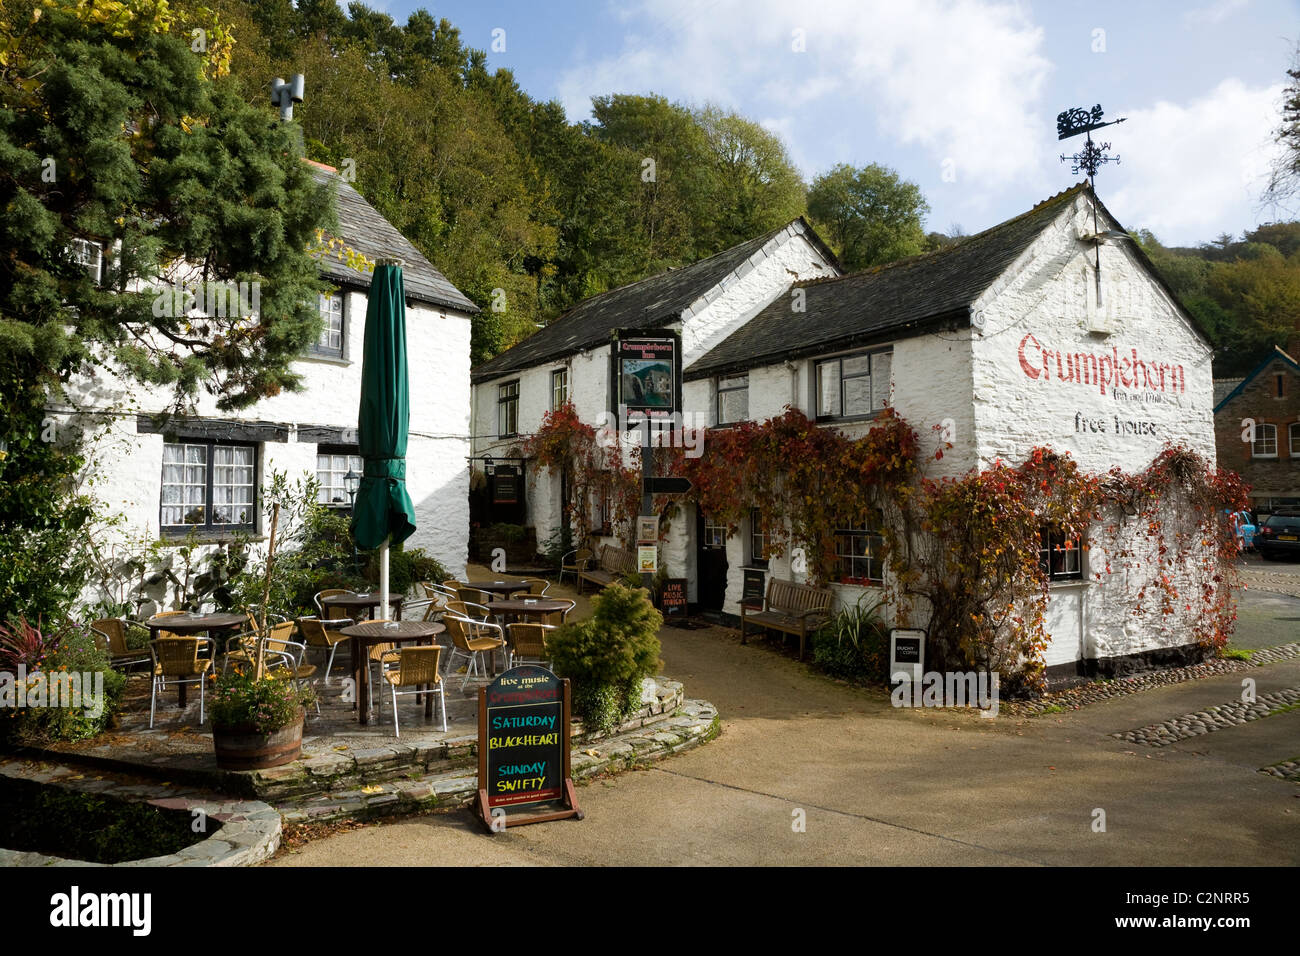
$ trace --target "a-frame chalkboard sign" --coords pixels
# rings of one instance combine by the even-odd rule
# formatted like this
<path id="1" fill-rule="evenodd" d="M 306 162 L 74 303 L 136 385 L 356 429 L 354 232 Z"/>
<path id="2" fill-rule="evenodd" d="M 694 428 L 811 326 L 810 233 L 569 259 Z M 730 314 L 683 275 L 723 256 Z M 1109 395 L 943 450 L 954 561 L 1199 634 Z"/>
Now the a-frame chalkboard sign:
<path id="1" fill-rule="evenodd" d="M 500 832 L 507 827 L 584 816 L 578 805 L 571 774 L 570 729 L 571 716 L 570 683 L 540 665 L 521 665 L 505 672 L 480 691 L 478 751 L 479 760 L 477 810 L 491 832 Z"/>

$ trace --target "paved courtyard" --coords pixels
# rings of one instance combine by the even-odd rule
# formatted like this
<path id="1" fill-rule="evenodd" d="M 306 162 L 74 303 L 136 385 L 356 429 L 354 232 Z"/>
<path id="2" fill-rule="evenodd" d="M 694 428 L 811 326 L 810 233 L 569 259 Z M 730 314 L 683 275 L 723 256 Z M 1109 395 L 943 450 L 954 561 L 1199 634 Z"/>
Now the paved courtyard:
<path id="1" fill-rule="evenodd" d="M 962 711 L 894 709 L 882 691 L 865 691 L 827 680 L 761 642 L 742 647 L 735 632 L 720 628 L 691 631 L 663 630 L 665 672 L 684 683 L 689 694 L 714 701 L 724 721 L 720 739 L 643 771 L 602 778 L 579 789 L 587 819 L 520 828 L 490 838 L 463 812 L 426 816 L 339 833 L 278 857 L 272 865 L 585 864 L 740 864 L 1295 865 L 1300 862 L 1300 785 L 1260 771 L 1300 758 L 1300 709 L 1276 709 L 1268 715 L 1153 747 L 1113 736 L 1155 724 L 1213 713 L 1240 700 L 1244 675 L 1256 680 L 1259 699 L 1287 700 L 1279 694 L 1300 686 L 1300 658 L 1149 690 L 1058 713 L 987 720 Z M 1296 639 L 1300 599 L 1250 595 L 1243 601 L 1241 647 Z"/>

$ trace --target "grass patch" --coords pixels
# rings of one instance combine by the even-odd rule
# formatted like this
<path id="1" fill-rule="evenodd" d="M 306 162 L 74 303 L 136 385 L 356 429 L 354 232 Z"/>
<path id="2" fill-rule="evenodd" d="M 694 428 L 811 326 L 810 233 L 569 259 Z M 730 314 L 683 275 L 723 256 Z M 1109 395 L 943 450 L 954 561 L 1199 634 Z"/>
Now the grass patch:
<path id="1" fill-rule="evenodd" d="M 1226 647 L 1220 650 L 1219 655 L 1220 659 L 1249 661 L 1255 652 L 1254 649 L 1231 647 Z"/>
<path id="2" fill-rule="evenodd" d="M 1057 704 L 1051 704 L 1041 709 L 1040 714 L 1052 714 L 1063 713 L 1067 710 L 1063 705 Z"/>

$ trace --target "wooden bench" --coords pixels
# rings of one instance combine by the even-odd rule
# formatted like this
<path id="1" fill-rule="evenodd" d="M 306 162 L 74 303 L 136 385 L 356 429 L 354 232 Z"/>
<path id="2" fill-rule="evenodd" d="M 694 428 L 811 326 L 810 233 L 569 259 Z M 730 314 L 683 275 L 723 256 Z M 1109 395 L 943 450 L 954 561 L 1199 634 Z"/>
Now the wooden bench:
<path id="1" fill-rule="evenodd" d="M 636 567 L 635 555 L 628 550 L 603 544 L 595 567 L 578 571 L 579 594 L 584 591 L 584 582 L 591 582 L 599 589 L 621 579 Z"/>
<path id="2" fill-rule="evenodd" d="M 799 654 L 801 661 L 805 655 L 807 635 L 829 618 L 833 595 L 829 589 L 773 578 L 769 582 L 765 599 L 762 608 L 741 603 L 741 643 L 745 644 L 747 623 L 799 636 Z"/>

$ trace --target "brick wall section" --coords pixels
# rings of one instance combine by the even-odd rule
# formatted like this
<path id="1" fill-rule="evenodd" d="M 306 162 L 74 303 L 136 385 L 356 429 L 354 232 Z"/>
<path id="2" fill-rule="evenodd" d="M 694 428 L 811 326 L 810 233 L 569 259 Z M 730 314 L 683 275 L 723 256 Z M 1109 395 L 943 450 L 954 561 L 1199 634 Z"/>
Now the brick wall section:
<path id="1" fill-rule="evenodd" d="M 1300 497 L 1300 426 L 1296 428 L 1297 438 L 1292 442 L 1290 424 L 1300 423 L 1300 372 L 1278 355 L 1267 367 L 1246 383 L 1245 388 L 1215 413 L 1216 442 L 1219 466 L 1238 472 L 1251 486 L 1252 500 L 1280 497 Z M 1253 419 L 1256 424 L 1274 424 L 1277 430 L 1277 458 L 1252 458 L 1252 446 L 1242 439 L 1245 419 Z M 1282 396 L 1278 396 L 1278 375 L 1282 375 Z"/>

